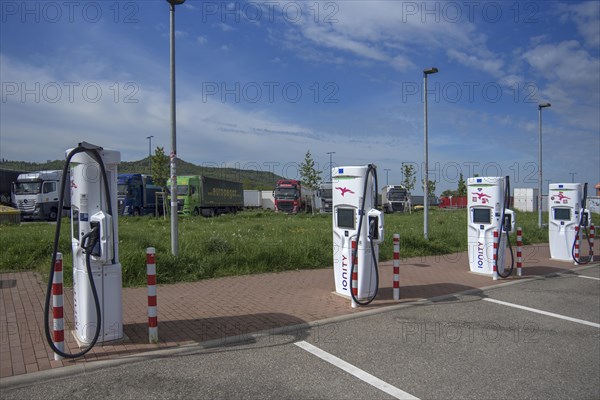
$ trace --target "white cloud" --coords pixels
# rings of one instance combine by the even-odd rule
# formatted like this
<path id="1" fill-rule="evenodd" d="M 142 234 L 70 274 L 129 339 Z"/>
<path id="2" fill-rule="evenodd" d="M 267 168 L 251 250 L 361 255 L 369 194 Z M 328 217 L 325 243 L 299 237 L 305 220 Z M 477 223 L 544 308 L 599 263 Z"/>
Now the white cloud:
<path id="1" fill-rule="evenodd" d="M 464 52 L 453 49 L 447 50 L 447 55 L 452 59 L 464 65 L 474 69 L 486 72 L 497 78 L 503 75 L 503 61 L 496 58 L 482 57 L 472 54 L 468 54 Z"/>
<path id="2" fill-rule="evenodd" d="M 540 100 L 552 102 L 552 112 L 563 116 L 564 123 L 574 128 L 598 132 L 600 125 L 598 118 L 598 104 L 600 104 L 600 73 L 600 59 L 593 56 L 575 40 L 569 40 L 558 43 L 541 44 L 524 53 L 522 57 L 533 69 L 537 79 Z"/>
<path id="3" fill-rule="evenodd" d="M 21 98 L 22 94 L 8 95 L 0 111 L 0 125 L 2 133 L 0 140 L 1 156 L 6 159 L 43 161 L 63 158 L 65 150 L 83 140 L 121 151 L 123 160 L 135 160 L 147 156 L 147 136 L 154 135 L 153 145 L 170 149 L 168 92 L 148 85 L 139 88 L 131 103 L 124 102 L 122 97 L 115 101 L 111 81 L 95 80 L 103 92 L 98 102 L 83 98 L 80 91 L 76 91 L 72 103 L 65 91 L 58 102 L 52 102 L 40 91 L 40 102 L 31 95 Z M 393 158 L 398 156 L 398 150 L 415 152 L 418 145 L 409 140 L 374 134 L 350 141 L 345 133 L 325 132 L 294 122 L 288 122 L 274 115 L 267 109 L 254 108 L 249 111 L 242 110 L 237 103 L 230 104 L 214 99 L 203 99 L 200 95 L 182 93 L 178 99 L 177 120 L 178 156 L 187 161 L 198 163 L 256 165 L 265 167 L 264 163 L 276 163 L 279 174 L 295 174 L 297 170 L 292 167 L 284 171 L 285 163 L 296 163 L 302 160 L 306 150 L 311 149 L 317 162 L 323 149 L 336 149 L 340 162 L 353 163 L 372 162 L 376 157 Z M 36 82 L 61 82 L 53 73 L 52 69 L 44 66 L 37 67 L 2 56 L 0 62 L 4 82 L 20 82 L 32 88 Z M 67 80 L 78 67 L 74 63 L 71 71 L 63 71 Z"/>
<path id="4" fill-rule="evenodd" d="M 197 43 L 201 45 L 202 45 L 208 42 L 208 39 L 204 36 L 198 36 L 196 40 Z"/>
<path id="5" fill-rule="evenodd" d="M 406 70 L 414 68 L 416 68 L 416 66 L 411 60 L 404 56 L 400 55 L 394 57 L 391 61 L 391 65 L 397 70 Z"/>
<path id="6" fill-rule="evenodd" d="M 378 61 L 384 61 L 388 60 L 388 56 L 380 50 L 367 43 L 362 43 L 323 27 L 315 25 L 308 25 L 303 32 L 305 37 L 311 40 L 318 45 L 337 49 L 350 52 L 365 58 Z"/>
<path id="7" fill-rule="evenodd" d="M 549 35 L 543 34 L 541 35 L 539 35 L 530 37 L 529 41 L 532 46 L 535 46 L 547 40 L 548 36 Z"/>
<path id="8" fill-rule="evenodd" d="M 135 134 L 143 135 L 158 119 L 166 122 L 166 117 L 152 112 L 162 107 L 152 107 L 155 99 L 167 102 L 165 98 L 153 89 L 134 86 L 124 91 L 122 86 L 106 80 L 78 81 L 66 71 L 67 79 L 63 80 L 54 75 L 51 70 L 14 61 L 2 55 L 0 61 L 4 82 L 14 82 L 36 94 L 23 95 L 22 91 L 6 97 L 1 110 L 2 150 L 4 158 L 19 159 L 51 159 L 62 158 L 64 149 L 84 140 L 94 143 L 103 142 L 108 147 L 128 149 L 136 147 Z"/>
<path id="9" fill-rule="evenodd" d="M 221 22 L 221 23 L 214 25 L 219 28 L 224 32 L 230 32 L 235 30 L 235 28 L 228 24 Z"/>
<path id="10" fill-rule="evenodd" d="M 525 86 L 521 85 L 525 82 L 525 78 L 523 76 L 519 75 L 512 74 L 508 74 L 508 75 L 503 76 L 499 79 L 499 83 L 504 86 L 510 88 L 520 88 Z"/>
<path id="11" fill-rule="evenodd" d="M 597 83 L 599 78 L 600 63 L 598 58 L 593 58 L 587 50 L 583 49 L 577 41 L 573 40 L 569 40 L 554 44 L 545 44 L 539 45 L 528 51 L 523 54 L 523 58 L 533 67 L 550 81 L 558 80 L 569 85 L 574 85 L 580 88 L 587 88 L 591 84 Z"/>
<path id="12" fill-rule="evenodd" d="M 596 1 L 585 1 L 578 4 L 558 4 L 558 11 L 564 20 L 565 19 L 574 22 L 579 32 L 582 36 L 588 46 L 593 47 L 597 50 L 597 49 L 600 44 L 600 2 Z"/>
<path id="13" fill-rule="evenodd" d="M 328 8 L 330 19 L 336 20 L 325 24 L 326 15 L 315 16 L 313 9 L 306 8 L 301 21 L 289 25 L 287 32 L 282 37 L 271 34 L 271 40 L 282 44 L 285 48 L 296 51 L 299 57 L 314 61 L 331 62 L 332 58 L 327 50 L 335 50 L 347 55 L 354 62 L 366 61 L 387 64 L 398 70 L 417 69 L 413 60 L 424 52 L 455 47 L 464 48 L 482 43 L 484 38 L 473 34 L 475 28 L 469 23 L 459 24 L 448 21 L 441 21 L 437 23 L 424 23 L 421 19 L 421 15 L 407 13 L 403 2 L 382 1 L 358 2 L 338 2 L 335 9 Z"/>

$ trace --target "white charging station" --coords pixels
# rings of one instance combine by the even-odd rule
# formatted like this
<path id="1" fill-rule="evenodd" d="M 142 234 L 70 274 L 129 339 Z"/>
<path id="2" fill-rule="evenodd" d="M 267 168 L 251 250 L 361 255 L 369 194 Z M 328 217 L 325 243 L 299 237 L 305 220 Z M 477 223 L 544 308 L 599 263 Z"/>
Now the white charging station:
<path id="1" fill-rule="evenodd" d="M 345 296 L 351 296 L 352 241 L 357 240 L 357 249 L 355 269 L 358 273 L 358 288 L 356 298 L 360 300 L 373 298 L 377 292 L 377 267 L 379 256 L 379 244 L 384 240 L 384 226 L 383 213 L 377 209 L 376 168 L 373 164 L 369 166 L 357 166 L 337 167 L 332 169 L 332 188 L 334 273 L 336 293 Z M 376 171 L 374 175 L 369 171 Z"/>
<path id="2" fill-rule="evenodd" d="M 549 241 L 550 255 L 552 259 L 567 261 L 573 261 L 572 250 L 576 235 L 576 227 L 582 222 L 581 228 L 588 228 L 591 224 L 591 213 L 583 206 L 584 188 L 584 184 L 578 183 L 555 183 L 549 185 L 549 199 L 548 203 L 549 211 Z M 583 214 L 583 221 L 581 220 Z"/>
<path id="3" fill-rule="evenodd" d="M 120 152 L 98 148 L 97 150 L 104 164 L 108 183 L 108 194 L 100 165 L 95 159 L 85 152 L 75 154 L 71 161 L 71 229 L 73 260 L 73 277 L 75 337 L 80 346 L 90 344 L 93 340 L 97 325 L 97 318 L 95 304 L 86 266 L 86 251 L 82 242 L 93 229 L 99 229 L 98 241 L 89 255 L 93 275 L 101 310 L 101 328 L 97 343 L 121 339 L 123 335 L 122 310 L 122 273 L 118 251 L 117 190 L 117 166 L 120 161 Z M 69 148 L 67 155 L 73 150 Z"/>
<path id="4" fill-rule="evenodd" d="M 498 242 L 499 249 L 498 254 L 497 268 L 500 275 L 504 274 L 505 262 L 505 254 L 508 231 L 514 231 L 516 221 L 512 210 L 504 209 L 505 219 L 505 224 L 504 232 L 500 232 L 501 219 L 506 200 L 505 195 L 507 182 L 505 177 L 474 177 L 468 179 L 467 186 L 468 208 L 468 257 L 471 272 L 493 276 L 494 252 L 494 231 L 498 230 L 499 237 Z"/>

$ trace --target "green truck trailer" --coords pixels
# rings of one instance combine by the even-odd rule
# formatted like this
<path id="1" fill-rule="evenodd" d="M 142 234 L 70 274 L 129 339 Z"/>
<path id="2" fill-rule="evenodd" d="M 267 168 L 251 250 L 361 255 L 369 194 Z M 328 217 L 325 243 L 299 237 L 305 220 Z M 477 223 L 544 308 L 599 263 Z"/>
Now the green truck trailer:
<path id="1" fill-rule="evenodd" d="M 235 213 L 243 208 L 244 201 L 243 194 L 243 183 L 228 181 L 210 177 L 193 175 L 194 176 L 177 176 L 177 195 L 178 213 L 188 215 L 202 215 L 208 217 L 226 213 Z M 167 183 L 167 187 L 170 191 L 171 185 L 170 179 Z M 170 205 L 170 194 L 168 201 Z"/>

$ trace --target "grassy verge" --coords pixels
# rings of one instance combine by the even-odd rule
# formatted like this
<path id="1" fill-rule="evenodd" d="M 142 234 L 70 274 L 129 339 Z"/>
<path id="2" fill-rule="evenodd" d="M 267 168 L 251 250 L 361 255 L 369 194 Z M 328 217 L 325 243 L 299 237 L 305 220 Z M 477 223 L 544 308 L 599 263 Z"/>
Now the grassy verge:
<path id="1" fill-rule="evenodd" d="M 119 219 L 119 258 L 123 268 L 123 281 L 125 286 L 143 286 L 146 280 L 145 251 L 146 247 L 155 247 L 157 252 L 158 275 L 159 283 L 170 283 L 244 274 L 325 267 L 332 265 L 332 238 L 331 215 L 303 215 L 291 216 L 265 211 L 247 211 L 234 215 L 225 215 L 215 218 L 180 217 L 179 230 L 180 255 L 174 258 L 170 253 L 170 222 L 161 218 L 135 217 Z M 430 212 L 429 241 L 423 240 L 423 212 L 385 215 L 385 241 L 380 250 L 381 260 L 390 260 L 392 253 L 392 233 L 401 233 L 401 257 L 439 255 L 467 250 L 466 209 L 445 211 L 434 209 Z M 44 223 L 28 223 L 19 225 L 0 225 L 0 240 L 2 244 L 0 271 L 37 270 L 45 274 L 49 268 L 55 225 Z M 537 213 L 517 213 L 517 225 L 523 227 L 525 244 L 548 242 L 547 229 L 537 229 Z M 72 265 L 70 245 L 70 227 L 68 219 L 64 219 L 59 248 L 64 254 L 66 271 Z M 71 273 L 65 273 L 66 284 L 70 285 Z"/>

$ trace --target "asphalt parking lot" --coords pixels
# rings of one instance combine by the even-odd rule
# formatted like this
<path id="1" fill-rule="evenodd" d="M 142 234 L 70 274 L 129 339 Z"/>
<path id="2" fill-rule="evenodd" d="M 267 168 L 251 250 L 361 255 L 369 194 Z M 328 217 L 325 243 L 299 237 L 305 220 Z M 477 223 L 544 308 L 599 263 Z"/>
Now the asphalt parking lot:
<path id="1" fill-rule="evenodd" d="M 384 381 L 418 398 L 476 398 L 480 399 L 489 398 L 599 398 L 600 391 L 600 281 L 578 277 L 574 274 L 567 274 L 446 299 L 375 316 L 360 321 L 348 321 L 338 325 L 339 340 L 334 343 L 316 343 L 320 348 L 339 357 Z M 556 314 L 552 316 L 491 302 L 483 299 L 498 300 Z M 579 274 L 598 278 L 597 267 Z M 560 318 L 567 317 L 583 320 L 578 322 Z M 582 322 L 590 322 L 597 325 L 591 326 Z"/>
<path id="2" fill-rule="evenodd" d="M 519 281 L 508 285 L 394 307 L 360 315 L 354 315 L 282 333 L 248 337 L 245 343 L 232 343 L 211 348 L 189 347 L 175 352 L 152 353 L 152 357 L 132 356 L 129 362 L 111 360 L 84 373 L 72 374 L 65 368 L 48 375 L 51 381 L 39 376 L 2 389 L 3 399 L 22 398 L 180 398 L 347 398 L 496 399 L 527 399 L 600 398 L 600 267 L 596 265 L 578 271 Z"/>

